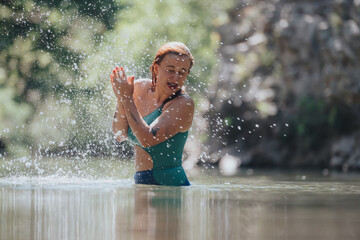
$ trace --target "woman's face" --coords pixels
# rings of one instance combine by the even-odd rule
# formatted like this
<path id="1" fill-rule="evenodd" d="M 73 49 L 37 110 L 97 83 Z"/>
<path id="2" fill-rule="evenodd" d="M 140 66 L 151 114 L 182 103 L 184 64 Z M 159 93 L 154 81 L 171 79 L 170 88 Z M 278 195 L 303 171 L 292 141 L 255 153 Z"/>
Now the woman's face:
<path id="1" fill-rule="evenodd" d="M 155 72 L 157 76 L 156 88 L 160 88 L 162 90 L 168 93 L 172 93 L 177 91 L 181 89 L 185 82 L 189 73 L 190 65 L 191 65 L 191 61 L 189 57 L 185 55 L 180 56 L 175 54 L 167 54 L 163 59 L 159 65 L 155 65 Z"/>

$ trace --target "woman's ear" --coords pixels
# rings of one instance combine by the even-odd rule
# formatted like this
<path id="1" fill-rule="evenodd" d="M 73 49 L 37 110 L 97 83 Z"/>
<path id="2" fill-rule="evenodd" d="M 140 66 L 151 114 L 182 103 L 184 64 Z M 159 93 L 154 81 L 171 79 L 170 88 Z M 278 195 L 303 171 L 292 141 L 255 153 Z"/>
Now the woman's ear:
<path id="1" fill-rule="evenodd" d="M 158 68 L 159 68 L 158 64 L 154 64 L 154 72 L 157 76 L 158 72 Z"/>

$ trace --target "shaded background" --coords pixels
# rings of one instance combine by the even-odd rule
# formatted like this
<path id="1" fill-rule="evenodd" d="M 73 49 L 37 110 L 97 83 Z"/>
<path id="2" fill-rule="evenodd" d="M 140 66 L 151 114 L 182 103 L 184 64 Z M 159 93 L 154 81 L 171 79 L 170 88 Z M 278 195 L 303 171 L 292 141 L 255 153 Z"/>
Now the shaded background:
<path id="1" fill-rule="evenodd" d="M 246 1 L 242 0 L 220 1 L 191 0 L 175 1 L 158 0 L 154 1 L 21 1 L 0 1 L 0 158 L 76 156 L 80 158 L 101 157 L 125 159 L 131 156 L 131 145 L 116 143 L 111 130 L 112 117 L 116 102 L 110 85 L 109 74 L 114 66 L 124 66 L 129 74 L 141 78 L 149 76 L 149 67 L 159 46 L 168 41 L 181 41 L 190 47 L 196 62 L 188 80 L 187 90 L 196 102 L 196 117 L 185 150 L 185 165 L 189 167 L 195 164 L 218 165 L 223 169 L 245 166 L 252 167 L 290 167 L 360 169 L 360 68 L 359 64 L 360 48 L 360 0 L 325 0 L 321 1 L 291 0 Z"/>

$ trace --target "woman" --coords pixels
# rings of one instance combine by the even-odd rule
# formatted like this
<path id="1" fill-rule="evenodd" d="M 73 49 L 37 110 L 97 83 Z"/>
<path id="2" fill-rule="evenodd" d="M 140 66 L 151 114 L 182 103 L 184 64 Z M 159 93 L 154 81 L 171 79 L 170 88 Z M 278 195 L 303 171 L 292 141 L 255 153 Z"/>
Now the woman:
<path id="1" fill-rule="evenodd" d="M 183 149 L 188 135 L 188 131 L 192 123 L 194 112 L 194 103 L 188 94 L 184 91 L 183 87 L 192 66 L 194 60 L 189 50 L 183 43 L 175 42 L 171 42 L 161 46 L 150 68 L 152 79 L 140 79 L 135 82 L 133 77 L 127 78 L 123 68 L 118 68 L 114 69 L 111 78 L 113 89 L 117 99 L 117 105 L 113 122 L 113 131 L 120 142 L 128 139 L 135 144 L 135 183 L 140 184 L 168 185 L 173 186 L 186 186 L 190 184 L 181 165 Z"/>

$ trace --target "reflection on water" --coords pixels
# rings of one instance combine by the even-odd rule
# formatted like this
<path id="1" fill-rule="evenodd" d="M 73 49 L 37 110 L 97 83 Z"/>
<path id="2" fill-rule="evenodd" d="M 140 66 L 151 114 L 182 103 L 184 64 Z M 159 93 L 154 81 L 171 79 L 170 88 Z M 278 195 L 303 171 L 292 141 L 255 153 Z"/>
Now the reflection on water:
<path id="1" fill-rule="evenodd" d="M 191 178 L 193 185 L 189 187 L 168 187 L 133 185 L 132 180 L 96 180 L 92 181 L 68 178 L 57 182 L 46 178 L 34 178 L 22 180 L 23 181 L 0 178 L 0 239 L 153 239 L 321 239 L 360 239 L 360 189 L 359 178 L 345 179 L 319 178 L 298 178 L 294 176 L 278 177 L 250 176 L 226 177 L 209 177 L 203 176 Z"/>

